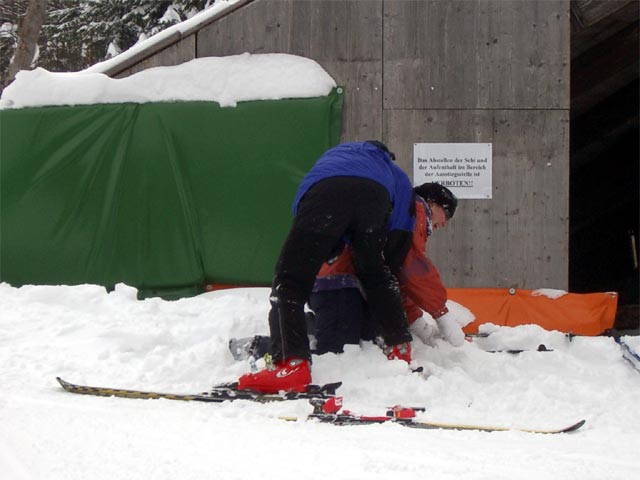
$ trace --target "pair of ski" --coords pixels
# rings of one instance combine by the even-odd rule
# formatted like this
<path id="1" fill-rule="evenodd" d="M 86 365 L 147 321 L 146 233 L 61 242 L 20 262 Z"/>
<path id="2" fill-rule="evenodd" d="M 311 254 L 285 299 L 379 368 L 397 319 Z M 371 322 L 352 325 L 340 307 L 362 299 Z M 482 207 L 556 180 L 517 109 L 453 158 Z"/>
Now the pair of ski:
<path id="1" fill-rule="evenodd" d="M 167 399 L 171 400 L 220 403 L 221 402 L 243 400 L 263 403 L 289 400 L 308 399 L 314 407 L 314 411 L 307 419 L 338 425 L 365 425 L 391 422 L 407 427 L 423 429 L 470 430 L 490 432 L 515 430 L 532 433 L 554 434 L 572 432 L 584 425 L 585 419 L 562 428 L 550 429 L 511 428 L 498 426 L 470 425 L 419 421 L 415 419 L 415 412 L 425 410 L 421 408 L 410 408 L 394 407 L 382 416 L 369 416 L 357 415 L 345 410 L 340 412 L 342 398 L 335 395 L 342 382 L 319 385 L 310 385 L 304 393 L 266 394 L 237 390 L 237 383 L 228 383 L 215 386 L 208 392 L 193 394 L 181 394 L 78 385 L 70 383 L 57 376 L 58 381 L 64 390 L 71 393 L 97 396 L 136 399 Z M 280 417 L 285 420 L 298 421 L 298 417 Z"/>

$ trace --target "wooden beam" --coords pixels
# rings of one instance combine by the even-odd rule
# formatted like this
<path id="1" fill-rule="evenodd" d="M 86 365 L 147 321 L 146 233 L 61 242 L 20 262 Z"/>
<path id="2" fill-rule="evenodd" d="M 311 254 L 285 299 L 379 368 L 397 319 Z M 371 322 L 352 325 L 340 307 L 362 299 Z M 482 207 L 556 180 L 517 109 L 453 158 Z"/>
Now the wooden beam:
<path id="1" fill-rule="evenodd" d="M 571 11 L 581 28 L 588 27 L 595 24 L 629 4 L 638 0 L 573 0 L 571 3 Z"/>
<path id="2" fill-rule="evenodd" d="M 214 22 L 232 13 L 242 7 L 254 1 L 255 0 L 239 0 L 227 9 L 192 25 L 188 29 L 182 30 L 177 30 L 161 40 L 151 44 L 149 48 L 142 50 L 134 55 L 123 57 L 122 61 L 113 64 L 101 72 L 109 76 L 114 77 L 137 64 L 142 62 L 152 56 L 188 37 L 197 31 Z"/>
<path id="3" fill-rule="evenodd" d="M 637 80 L 614 94 L 580 117 L 571 122 L 571 140 L 570 147 L 571 169 L 572 175 L 579 173 L 583 169 L 595 168 L 591 163 L 600 161 L 603 154 L 612 149 L 635 130 L 636 138 L 639 125 L 638 110 L 639 93 L 638 95 L 639 82 Z"/>
<path id="4" fill-rule="evenodd" d="M 636 22 L 575 59 L 571 65 L 571 110 L 572 118 L 579 116 L 615 92 L 638 78 L 639 74 L 639 26 Z"/>

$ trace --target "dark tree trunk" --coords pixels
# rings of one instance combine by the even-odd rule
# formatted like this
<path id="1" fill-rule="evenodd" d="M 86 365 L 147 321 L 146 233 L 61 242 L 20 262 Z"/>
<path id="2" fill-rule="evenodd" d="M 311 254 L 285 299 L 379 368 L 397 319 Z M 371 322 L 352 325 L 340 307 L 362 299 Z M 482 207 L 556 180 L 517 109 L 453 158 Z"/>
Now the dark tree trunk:
<path id="1" fill-rule="evenodd" d="M 29 2 L 25 16 L 19 26 L 17 34 L 18 38 L 18 42 L 14 56 L 10 64 L 8 73 L 9 81 L 13 80 L 18 71 L 31 68 L 35 56 L 37 43 L 41 28 L 47 15 L 47 4 L 48 0 L 29 0 Z"/>

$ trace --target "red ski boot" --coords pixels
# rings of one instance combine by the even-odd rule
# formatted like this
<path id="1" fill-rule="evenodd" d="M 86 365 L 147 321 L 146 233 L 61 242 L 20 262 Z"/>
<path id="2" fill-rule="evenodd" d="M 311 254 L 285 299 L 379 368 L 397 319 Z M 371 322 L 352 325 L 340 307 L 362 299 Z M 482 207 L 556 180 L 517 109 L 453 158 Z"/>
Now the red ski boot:
<path id="1" fill-rule="evenodd" d="M 396 359 L 403 360 L 408 363 L 411 363 L 411 344 L 409 342 L 400 344 L 386 347 L 383 350 L 389 360 L 394 360 Z"/>
<path id="2" fill-rule="evenodd" d="M 305 392 L 307 387 L 311 382 L 310 366 L 308 360 L 297 358 L 291 358 L 275 365 L 271 369 L 267 368 L 259 372 L 246 374 L 238 378 L 238 390 L 249 390 L 264 393 L 277 393 L 281 391 L 288 392 Z"/>

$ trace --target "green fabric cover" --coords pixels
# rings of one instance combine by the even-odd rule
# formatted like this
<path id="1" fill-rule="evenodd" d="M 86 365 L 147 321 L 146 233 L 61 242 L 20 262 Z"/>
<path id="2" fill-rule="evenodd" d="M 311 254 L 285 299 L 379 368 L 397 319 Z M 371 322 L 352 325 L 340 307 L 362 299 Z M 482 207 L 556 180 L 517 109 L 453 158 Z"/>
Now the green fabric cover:
<path id="1" fill-rule="evenodd" d="M 327 97 L 239 103 L 236 108 L 223 108 L 212 102 L 133 104 L 109 104 L 67 107 L 51 107 L 0 111 L 0 280 L 14 285 L 33 284 L 96 284 L 110 286 L 122 282 L 139 288 L 141 297 L 154 294 L 177 297 L 200 291 L 205 284 L 220 283 L 269 286 L 279 251 L 292 219 L 292 201 L 302 177 L 324 151 L 339 142 L 343 99 L 342 89 L 336 89 Z"/>

